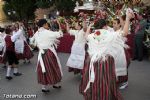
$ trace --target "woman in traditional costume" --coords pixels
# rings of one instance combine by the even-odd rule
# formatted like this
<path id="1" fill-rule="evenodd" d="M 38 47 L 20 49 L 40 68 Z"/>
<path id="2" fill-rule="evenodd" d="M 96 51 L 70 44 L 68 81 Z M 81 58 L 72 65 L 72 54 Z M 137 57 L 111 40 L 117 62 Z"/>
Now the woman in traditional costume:
<path id="1" fill-rule="evenodd" d="M 63 34 L 61 30 L 60 30 L 57 32 L 55 32 L 48 30 L 48 25 L 46 20 L 44 19 L 40 19 L 38 23 L 39 28 L 38 30 L 31 39 L 31 44 L 34 44 L 34 46 L 37 46 L 39 50 L 37 65 L 37 73 L 38 83 L 42 85 L 42 92 L 49 92 L 48 85 L 52 85 L 54 89 L 55 88 L 61 88 L 61 86 L 57 84 L 60 83 L 62 78 L 62 72 L 61 65 L 56 52 L 54 45 L 58 38 L 63 36 Z"/>
<path id="2" fill-rule="evenodd" d="M 22 26 L 21 28 L 17 22 L 15 25 L 15 30 L 13 34 L 17 33 L 18 31 L 22 33 L 19 38 L 15 41 L 15 48 L 18 60 L 19 59 L 23 59 L 24 61 L 25 64 L 27 59 L 28 63 L 30 63 L 30 59 L 34 56 L 30 46 L 28 45 L 26 39 L 24 35 L 24 30 Z"/>
<path id="3" fill-rule="evenodd" d="M 120 35 L 125 42 L 126 42 L 127 38 L 126 40 L 125 34 L 124 36 L 123 34 L 120 21 L 117 17 L 116 19 L 113 20 L 113 28 L 116 33 L 116 35 Z M 120 84 L 120 89 L 123 89 L 128 86 L 128 80 L 127 82 L 128 78 L 128 77 L 129 76 L 125 75 L 127 77 L 122 78 L 122 76 L 118 76 L 117 80 L 118 78 L 117 82 L 119 86 Z M 127 63 L 126 66 L 127 64 L 126 69 L 128 65 L 129 66 L 130 61 L 130 57 L 128 52 L 127 49 L 129 48 L 127 44 L 125 48 L 124 47 L 125 52 L 126 62 Z M 123 85 L 123 80 L 127 83 L 126 84 L 124 83 Z M 125 81 L 125 80 L 126 80 L 127 81 Z"/>
<path id="4" fill-rule="evenodd" d="M 116 35 L 116 32 L 111 32 L 103 28 L 106 26 L 101 23 L 103 19 L 102 19 L 98 22 L 99 24 L 98 30 L 97 28 L 94 33 L 90 34 L 87 36 L 88 44 L 88 52 L 89 56 L 86 58 L 85 63 L 83 70 L 83 74 L 82 79 L 80 86 L 80 91 L 83 95 L 85 100 L 122 100 L 122 98 L 118 90 L 116 82 L 117 80 L 117 76 L 121 75 L 125 75 L 127 74 L 126 67 L 126 60 L 124 51 L 125 43 L 120 35 Z M 131 14 L 129 13 L 128 13 L 126 21 L 124 28 L 124 33 L 128 32 L 129 24 L 129 19 L 131 18 Z"/>
<path id="5" fill-rule="evenodd" d="M 69 26 L 67 22 L 66 21 L 67 26 L 67 30 L 70 35 L 74 35 L 75 37 L 75 39 L 72 46 L 71 51 L 70 57 L 69 57 L 67 62 L 66 65 L 66 66 L 70 68 L 68 68 L 69 72 L 74 72 L 74 74 L 80 73 L 83 68 L 84 64 L 85 56 L 85 51 L 86 35 L 86 25 L 85 23 L 87 22 L 83 22 L 83 27 L 82 24 L 78 22 L 75 24 L 75 28 L 74 30 L 69 28 Z"/>
<path id="6" fill-rule="evenodd" d="M 123 28 L 124 28 L 127 17 L 127 15 L 122 15 L 124 16 L 121 16 L 119 21 L 120 21 L 121 28 L 116 31 L 120 36 L 123 36 L 121 37 L 125 39 L 124 40 L 127 45 L 124 49 L 126 58 L 126 65 L 127 75 L 120 75 L 118 76 L 118 80 L 119 88 L 122 89 L 126 88 L 128 85 L 128 68 L 130 64 L 132 55 L 133 47 L 133 37 L 134 39 L 133 35 L 135 34 L 131 34 L 130 29 L 129 27 L 128 34 L 126 31 L 126 34 L 123 30 Z M 130 9 L 129 11 L 133 13 L 134 12 Z M 133 14 L 133 16 L 132 19 L 134 16 Z"/>

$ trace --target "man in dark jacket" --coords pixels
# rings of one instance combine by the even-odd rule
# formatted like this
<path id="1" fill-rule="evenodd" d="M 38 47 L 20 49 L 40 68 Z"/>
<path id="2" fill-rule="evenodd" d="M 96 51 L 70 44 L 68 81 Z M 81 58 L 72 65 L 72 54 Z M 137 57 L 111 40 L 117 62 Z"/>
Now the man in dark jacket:
<path id="1" fill-rule="evenodd" d="M 135 31 L 134 46 L 134 56 L 133 60 L 138 59 L 140 61 L 144 60 L 143 59 L 143 45 L 144 33 L 147 25 L 147 21 L 145 20 L 143 16 L 137 15 L 137 17 L 139 21 L 139 23 L 136 28 Z"/>

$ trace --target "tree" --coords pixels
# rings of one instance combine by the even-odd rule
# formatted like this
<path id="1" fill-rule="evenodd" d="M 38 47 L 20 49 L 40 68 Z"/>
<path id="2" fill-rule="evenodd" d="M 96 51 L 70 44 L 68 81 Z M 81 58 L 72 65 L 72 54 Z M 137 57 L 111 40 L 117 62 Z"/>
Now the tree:
<path id="1" fill-rule="evenodd" d="M 5 5 L 3 7 L 4 11 L 8 17 L 12 20 L 17 20 L 15 19 L 20 20 L 26 19 L 25 20 L 33 19 L 34 17 L 34 12 L 36 8 L 35 2 L 37 1 L 35 0 L 5 0 Z"/>
<path id="2" fill-rule="evenodd" d="M 12 20 L 21 20 L 25 19 L 26 20 L 33 19 L 34 17 L 34 12 L 36 9 L 37 8 L 43 8 L 41 9 L 50 8 L 52 5 L 54 9 L 56 6 L 56 10 L 59 10 L 61 12 L 66 12 L 68 13 L 73 12 L 75 6 L 76 0 L 3 0 L 6 2 L 3 8 L 4 10 L 4 11 L 8 17 Z"/>
<path id="3" fill-rule="evenodd" d="M 52 0 L 36 0 L 36 1 L 35 5 L 39 8 L 43 8 L 43 9 L 51 7 L 49 6 L 53 4 L 52 1 L 54 0 L 50 1 Z"/>
<path id="4" fill-rule="evenodd" d="M 70 12 L 68 13 L 73 12 L 74 9 L 76 5 L 75 6 L 76 1 L 74 0 L 55 0 L 55 4 L 57 9 L 61 12 Z"/>

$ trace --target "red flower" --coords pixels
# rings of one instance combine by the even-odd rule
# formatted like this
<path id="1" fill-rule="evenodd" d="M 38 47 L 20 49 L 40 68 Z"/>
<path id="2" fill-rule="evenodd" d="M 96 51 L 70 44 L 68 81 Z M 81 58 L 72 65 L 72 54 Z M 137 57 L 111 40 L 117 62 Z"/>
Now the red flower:
<path id="1" fill-rule="evenodd" d="M 101 34 L 100 31 L 96 31 L 95 33 L 96 35 L 100 35 Z"/>

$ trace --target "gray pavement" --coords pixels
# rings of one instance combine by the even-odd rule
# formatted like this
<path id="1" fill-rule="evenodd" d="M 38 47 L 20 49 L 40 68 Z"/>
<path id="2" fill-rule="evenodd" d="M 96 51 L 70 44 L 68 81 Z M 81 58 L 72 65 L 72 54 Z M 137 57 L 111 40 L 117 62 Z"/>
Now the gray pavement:
<path id="1" fill-rule="evenodd" d="M 43 94 L 41 91 L 41 87 L 38 83 L 37 85 L 36 72 L 35 73 L 36 68 L 36 65 L 37 55 L 36 53 L 34 57 L 31 61 L 31 64 L 23 64 L 23 62 L 20 62 L 19 66 L 20 72 L 24 73 L 23 74 L 23 75 L 19 77 L 14 77 L 13 75 L 13 80 L 9 81 L 5 79 L 5 76 L 6 70 L 2 68 L 2 65 L 0 65 L 0 100 L 79 100 L 83 100 L 83 96 L 80 94 L 79 93 L 79 86 L 81 78 L 81 76 L 79 75 L 74 76 L 74 74 L 72 73 L 68 73 L 67 68 L 65 65 L 66 62 L 68 58 L 69 54 L 62 53 L 58 53 L 63 69 L 64 77 L 63 75 L 62 85 L 62 89 L 58 90 L 54 89 L 51 87 L 50 88 L 50 93 L 46 94 Z M 132 62 L 130 67 L 129 70 L 129 86 L 125 90 L 121 90 L 121 92 L 124 98 L 124 100 L 150 100 L 150 77 L 149 79 L 150 73 L 150 61 L 146 60 L 145 60 L 141 62 L 136 61 Z M 17 94 L 18 98 L 18 99 L 10 99 L 9 96 L 16 96 Z M 22 98 L 22 95 L 27 97 L 31 99 L 28 99 Z M 19 99 L 19 96 L 21 97 L 22 99 Z M 30 97 L 32 96 L 37 96 L 35 97 Z"/>

